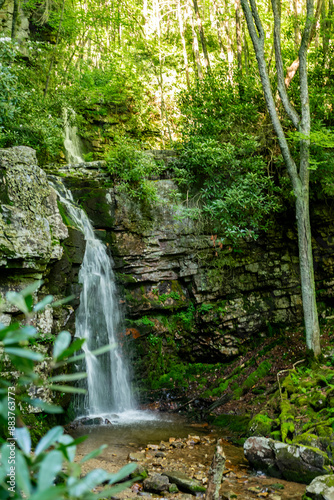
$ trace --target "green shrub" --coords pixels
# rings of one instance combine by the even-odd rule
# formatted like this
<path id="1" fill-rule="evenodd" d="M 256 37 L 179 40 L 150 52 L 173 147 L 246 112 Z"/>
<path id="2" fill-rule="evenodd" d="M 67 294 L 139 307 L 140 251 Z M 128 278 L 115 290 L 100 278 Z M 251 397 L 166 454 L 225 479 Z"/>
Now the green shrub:
<path id="1" fill-rule="evenodd" d="M 119 192 L 124 192 L 132 199 L 149 204 L 155 203 L 158 199 L 158 195 L 154 183 L 149 179 L 153 176 L 157 176 L 162 172 L 163 167 L 157 164 L 152 156 L 141 150 L 140 142 L 124 137 L 120 137 L 115 142 L 115 146 L 107 153 L 106 158 L 108 172 L 111 174 L 118 186 Z"/>

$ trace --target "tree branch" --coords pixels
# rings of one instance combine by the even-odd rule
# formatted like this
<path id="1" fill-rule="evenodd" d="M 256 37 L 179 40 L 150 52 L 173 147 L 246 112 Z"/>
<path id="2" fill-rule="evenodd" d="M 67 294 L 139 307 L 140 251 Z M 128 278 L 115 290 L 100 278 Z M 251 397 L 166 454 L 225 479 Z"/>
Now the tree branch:
<path id="1" fill-rule="evenodd" d="M 309 145 L 310 141 L 309 136 L 311 127 L 310 124 L 311 120 L 310 115 L 307 67 L 307 52 L 312 32 L 314 8 L 314 0 L 307 0 L 306 7 L 307 5 L 307 15 L 299 52 L 299 59 L 300 63 L 299 67 L 300 83 L 301 111 L 300 133 L 306 136 L 300 140 L 300 164 L 299 175 L 304 185 L 309 176 Z"/>
<path id="2" fill-rule="evenodd" d="M 323 0 L 317 0 L 317 3 L 315 16 L 313 20 L 312 27 L 308 44 L 308 48 L 309 47 L 314 37 L 316 30 L 317 21 L 318 21 L 320 15 L 323 2 Z M 285 83 L 286 87 L 288 87 L 296 73 L 299 67 L 300 62 L 298 56 L 289 67 L 287 70 L 287 74 L 285 79 Z"/>
<path id="3" fill-rule="evenodd" d="M 284 80 L 284 73 L 281 49 L 281 5 L 280 0 L 271 0 L 274 17 L 274 38 L 275 56 L 277 76 L 278 91 L 285 110 L 294 125 L 298 130 L 300 118 L 297 112 L 291 103 L 287 92 Z"/>
<path id="4" fill-rule="evenodd" d="M 266 64 L 264 50 L 264 38 L 259 40 L 254 23 L 248 0 L 241 0 L 242 7 L 244 12 L 249 32 L 251 37 L 255 52 L 262 84 L 264 94 L 268 110 L 279 144 L 293 187 L 295 195 L 299 194 L 302 188 L 296 165 L 291 155 L 290 151 L 276 108 Z M 249 1 L 255 5 L 254 0 Z"/>

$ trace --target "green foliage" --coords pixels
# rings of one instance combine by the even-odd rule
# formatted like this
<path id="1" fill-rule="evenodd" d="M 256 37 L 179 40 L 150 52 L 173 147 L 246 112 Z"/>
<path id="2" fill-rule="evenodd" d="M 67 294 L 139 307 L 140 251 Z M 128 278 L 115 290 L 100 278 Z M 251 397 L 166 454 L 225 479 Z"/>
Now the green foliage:
<path id="1" fill-rule="evenodd" d="M 165 303 L 168 298 L 170 298 L 176 301 L 179 301 L 180 299 L 181 298 L 179 293 L 173 291 L 167 294 L 160 294 L 158 299 L 160 303 Z"/>
<path id="2" fill-rule="evenodd" d="M 182 326 L 186 331 L 190 331 L 194 324 L 196 308 L 195 308 L 194 304 L 191 303 L 187 309 L 176 314 L 175 317 L 176 323 L 180 322 Z"/>
<path id="3" fill-rule="evenodd" d="M 182 115 L 181 123 L 183 136 L 186 141 L 193 136 L 208 137 L 220 140 L 228 134 L 243 130 L 250 132 L 251 126 L 259 120 L 259 113 L 264 111 L 265 107 L 262 90 L 254 74 L 248 77 L 244 75 L 242 79 L 242 95 L 240 95 L 240 77 L 234 72 L 235 85 L 231 83 L 229 66 L 225 61 L 216 64 L 211 74 L 206 76 L 202 81 L 198 81 L 188 90 L 182 91 L 179 95 L 179 105 Z"/>
<path id="4" fill-rule="evenodd" d="M 255 371 L 254 371 L 246 378 L 241 387 L 239 387 L 233 392 L 236 398 L 240 397 L 243 393 L 251 388 L 260 380 L 266 377 L 270 371 L 272 366 L 270 362 L 264 359 L 260 364 Z"/>
<path id="5" fill-rule="evenodd" d="M 112 176 L 118 185 L 118 190 L 125 193 L 133 199 L 148 204 L 152 204 L 158 200 L 158 194 L 153 182 L 148 178 L 158 175 L 163 170 L 162 166 L 158 165 L 150 155 L 141 150 L 140 144 L 137 141 L 121 137 L 115 141 L 115 147 L 109 151 L 106 157 L 108 171 Z"/>
<path id="6" fill-rule="evenodd" d="M 187 183 L 196 193 L 199 189 L 200 199 L 196 206 L 186 209 L 183 215 L 188 216 L 194 210 L 197 218 L 200 211 L 211 222 L 213 230 L 223 236 L 221 243 L 224 239 L 235 240 L 241 237 L 256 238 L 260 231 L 266 231 L 271 227 L 272 221 L 271 214 L 280 210 L 279 188 L 275 187 L 272 177 L 268 174 L 265 162 L 262 157 L 256 154 L 258 145 L 255 138 L 239 134 L 234 136 L 235 142 L 220 143 L 214 139 L 202 137 L 194 137 L 187 142 L 183 144 L 177 163 L 179 173 L 183 169 L 182 180 L 186 179 Z"/>
<path id="7" fill-rule="evenodd" d="M 2 429 L 6 429 L 8 438 L 1 447 L 0 484 L 2 491 L 2 498 L 42 500 L 58 500 L 71 498 L 81 500 L 91 500 L 115 494 L 130 485 L 132 480 L 118 485 L 114 484 L 130 476 L 136 468 L 136 464 L 129 464 L 114 475 L 100 469 L 93 470 L 86 475 L 82 474 L 82 463 L 101 454 L 105 445 L 93 451 L 75 464 L 76 446 L 86 438 L 84 436 L 76 440 L 65 434 L 63 428 L 59 426 L 53 427 L 42 437 L 32 451 L 32 437 L 27 427 L 15 428 L 16 419 L 20 414 L 20 407 L 28 404 L 53 415 L 62 411 L 60 407 L 46 403 L 39 399 L 29 397 L 27 390 L 46 384 L 39 376 L 39 364 L 46 362 L 43 355 L 29 348 L 30 341 L 38 335 L 36 329 L 29 325 L 23 326 L 16 323 L 8 326 L 0 325 L 0 339 L 4 353 L 17 371 L 18 377 L 14 382 L 0 378 L 0 424 Z M 73 355 L 82 345 L 85 339 L 78 339 L 71 343 L 71 335 L 64 330 L 58 335 L 53 348 L 52 355 L 47 364 L 52 370 L 81 359 L 84 355 Z M 51 296 L 46 296 L 41 302 L 34 304 L 33 294 L 40 287 L 41 281 L 29 286 L 22 293 L 8 292 L 6 298 L 10 304 L 20 309 L 30 322 L 34 313 L 43 310 L 46 305 L 52 303 L 53 307 L 58 306 Z M 52 391 L 76 393 L 86 392 L 84 389 L 58 384 L 76 381 L 86 377 L 86 373 L 77 373 L 67 374 L 49 375 L 47 386 Z M 92 490 L 106 482 L 109 487 L 102 492 L 93 494 Z M 95 350 L 95 356 L 109 350 L 111 345 Z"/>
<path id="8" fill-rule="evenodd" d="M 211 304 L 207 304 L 203 303 L 198 310 L 198 311 L 200 314 L 204 314 L 208 312 L 213 309 L 214 309 L 214 306 Z"/>
<path id="9" fill-rule="evenodd" d="M 36 150 L 39 160 L 43 162 L 54 160 L 60 153 L 63 143 L 63 127 L 61 115 L 61 95 L 56 100 L 54 97 L 43 99 L 36 78 L 26 67 L 18 44 L 8 39 L 0 39 L 0 147 L 9 147 L 19 145 L 30 146 Z M 31 59 L 38 58 L 42 49 L 40 44 L 28 42 L 26 48 Z M 29 79 L 26 74 L 30 75 Z"/>
<path id="10" fill-rule="evenodd" d="M 153 322 L 146 316 L 144 316 L 141 320 L 142 324 L 144 324 L 144 325 L 153 327 L 155 326 L 154 322 Z"/>

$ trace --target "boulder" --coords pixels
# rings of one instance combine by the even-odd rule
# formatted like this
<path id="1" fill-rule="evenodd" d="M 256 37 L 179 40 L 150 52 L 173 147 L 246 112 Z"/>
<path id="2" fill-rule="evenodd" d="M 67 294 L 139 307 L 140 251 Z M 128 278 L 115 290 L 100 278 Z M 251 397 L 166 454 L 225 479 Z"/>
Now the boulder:
<path id="1" fill-rule="evenodd" d="M 195 495 L 206 491 L 206 488 L 196 481 L 194 479 L 190 478 L 181 472 L 177 471 L 164 471 L 162 475 L 167 476 L 170 482 L 176 484 L 181 491 Z"/>
<path id="2" fill-rule="evenodd" d="M 329 459 L 327 454 L 318 449 L 305 446 L 291 445 L 263 437 L 249 437 L 244 444 L 244 452 L 247 459 L 253 468 L 259 469 L 274 477 L 282 478 L 292 481 L 302 483 L 308 483 L 318 476 L 321 476 L 329 473 Z"/>
<path id="3" fill-rule="evenodd" d="M 169 479 L 165 475 L 161 475 L 157 473 L 155 473 L 144 480 L 143 484 L 144 490 L 155 493 L 167 492 L 168 491 L 170 486 Z"/>
<path id="4" fill-rule="evenodd" d="M 319 476 L 312 481 L 310 485 L 306 489 L 306 494 L 307 498 L 314 500 L 334 500 L 334 475 L 325 475 L 323 476 Z"/>

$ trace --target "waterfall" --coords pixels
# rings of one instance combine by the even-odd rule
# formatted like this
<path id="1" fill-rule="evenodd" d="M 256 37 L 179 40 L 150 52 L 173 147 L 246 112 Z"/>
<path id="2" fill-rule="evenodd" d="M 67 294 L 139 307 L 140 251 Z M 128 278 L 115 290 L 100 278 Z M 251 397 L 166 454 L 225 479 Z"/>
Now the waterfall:
<path id="1" fill-rule="evenodd" d="M 86 248 L 83 261 L 79 273 L 79 281 L 82 285 L 79 308 L 76 313 L 76 336 L 87 340 L 82 346 L 85 353 L 88 392 L 84 400 L 79 398 L 80 402 L 77 409 L 78 415 L 97 416 L 106 416 L 112 413 L 124 412 L 135 408 L 130 388 L 128 371 L 121 347 L 119 343 L 122 329 L 122 322 L 111 259 L 107 254 L 106 246 L 96 238 L 91 222 L 85 212 L 74 203 L 72 194 L 60 182 L 61 186 L 56 188 L 61 201 L 66 207 L 70 217 L 78 229 L 83 232 L 86 243 Z M 112 350 L 98 357 L 93 355 L 92 351 L 107 344 L 115 345 Z"/>
<path id="2" fill-rule="evenodd" d="M 81 142 L 78 135 L 78 131 L 76 126 L 70 124 L 69 112 L 71 114 L 73 119 L 75 116 L 75 112 L 71 109 L 64 108 L 63 112 L 64 124 L 64 145 L 66 153 L 66 159 L 68 163 L 73 164 L 81 163 L 84 161 L 81 155 L 82 148 L 81 147 Z"/>

